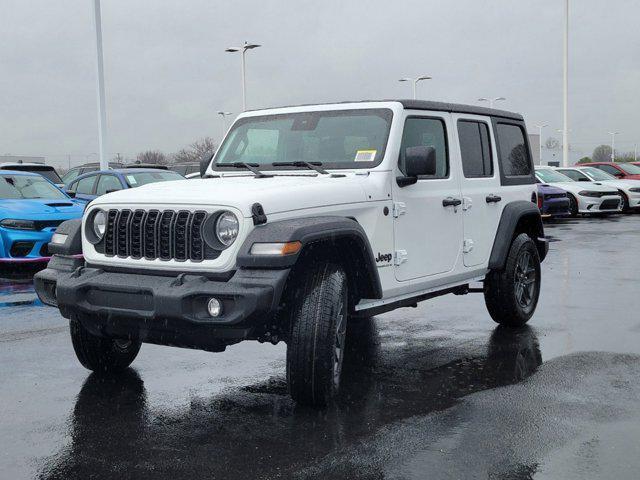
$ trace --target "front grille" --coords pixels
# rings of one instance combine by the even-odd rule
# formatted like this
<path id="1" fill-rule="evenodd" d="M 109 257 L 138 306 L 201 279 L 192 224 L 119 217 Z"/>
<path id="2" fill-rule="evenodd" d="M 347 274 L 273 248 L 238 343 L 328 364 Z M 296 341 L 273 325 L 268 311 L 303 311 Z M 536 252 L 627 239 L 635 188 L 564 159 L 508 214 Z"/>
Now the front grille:
<path id="1" fill-rule="evenodd" d="M 170 210 L 118 210 L 112 209 L 107 212 L 106 230 L 102 246 L 103 253 L 108 256 L 128 257 L 136 259 L 144 258 L 149 260 L 162 259 L 160 260 L 195 261 L 217 258 L 220 252 L 209 247 L 205 243 L 202 231 L 207 216 L 207 212 L 199 211 L 193 212 L 182 210 L 178 211 Z"/>
<path id="2" fill-rule="evenodd" d="M 30 253 L 36 243 L 32 241 L 17 241 L 12 243 L 12 245 L 10 249 L 10 253 L 11 257 L 17 258 L 21 258 L 25 257 Z"/>
<path id="3" fill-rule="evenodd" d="M 614 200 L 612 199 L 610 200 L 604 200 L 601 204 L 599 208 L 601 209 L 599 210 L 607 210 L 618 209 L 620 204 L 618 200 Z"/>
<path id="4" fill-rule="evenodd" d="M 567 198 L 567 194 L 565 193 L 553 193 L 551 194 L 545 194 L 544 197 L 546 199 Z"/>

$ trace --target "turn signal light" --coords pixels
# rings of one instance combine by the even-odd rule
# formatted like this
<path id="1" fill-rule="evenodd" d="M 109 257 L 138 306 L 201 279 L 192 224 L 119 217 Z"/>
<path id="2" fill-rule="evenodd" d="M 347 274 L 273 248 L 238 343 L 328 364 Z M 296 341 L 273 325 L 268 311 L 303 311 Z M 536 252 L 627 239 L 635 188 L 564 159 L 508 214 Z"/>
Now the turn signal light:
<path id="1" fill-rule="evenodd" d="M 284 256 L 298 253 L 302 246 L 301 241 L 292 241 L 294 242 L 278 243 L 255 243 L 252 245 L 250 253 L 253 255 L 271 255 Z"/>

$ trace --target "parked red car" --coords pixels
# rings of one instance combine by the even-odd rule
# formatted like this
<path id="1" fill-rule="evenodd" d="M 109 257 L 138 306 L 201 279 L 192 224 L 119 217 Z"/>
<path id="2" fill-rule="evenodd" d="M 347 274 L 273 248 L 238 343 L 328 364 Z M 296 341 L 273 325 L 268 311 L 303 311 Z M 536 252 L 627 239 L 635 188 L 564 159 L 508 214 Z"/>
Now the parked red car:
<path id="1" fill-rule="evenodd" d="M 620 179 L 631 180 L 640 180 L 640 166 L 635 164 L 629 163 L 605 162 L 594 162 L 592 163 L 583 163 L 578 166 L 591 166 L 604 171 Z"/>

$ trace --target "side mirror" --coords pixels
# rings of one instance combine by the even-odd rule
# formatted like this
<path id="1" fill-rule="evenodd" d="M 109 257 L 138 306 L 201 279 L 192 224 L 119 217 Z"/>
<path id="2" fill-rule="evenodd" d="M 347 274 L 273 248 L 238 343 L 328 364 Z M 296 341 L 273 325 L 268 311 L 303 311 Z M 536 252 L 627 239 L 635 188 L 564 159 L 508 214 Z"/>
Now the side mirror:
<path id="1" fill-rule="evenodd" d="M 420 176 L 436 175 L 436 152 L 433 147 L 421 146 L 405 148 L 405 176 L 397 177 L 396 181 L 400 187 L 415 184 Z"/>
<path id="2" fill-rule="evenodd" d="M 207 170 L 211 161 L 213 156 L 211 152 L 206 152 L 202 157 L 200 161 L 200 176 L 204 178 Z"/>
<path id="3" fill-rule="evenodd" d="M 69 190 L 65 190 L 65 192 L 69 197 L 74 198 L 76 197 L 76 192 L 74 192 Z"/>

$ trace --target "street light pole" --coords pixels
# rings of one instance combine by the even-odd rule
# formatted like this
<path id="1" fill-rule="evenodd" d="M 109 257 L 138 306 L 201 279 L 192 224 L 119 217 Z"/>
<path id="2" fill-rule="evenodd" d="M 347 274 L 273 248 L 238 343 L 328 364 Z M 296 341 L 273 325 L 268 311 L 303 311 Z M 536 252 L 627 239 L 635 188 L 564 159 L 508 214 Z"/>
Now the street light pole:
<path id="1" fill-rule="evenodd" d="M 100 0 L 94 0 L 94 22 L 96 37 L 96 48 L 97 88 L 98 125 L 98 144 L 100 168 L 105 171 L 108 167 L 108 160 L 106 156 L 106 115 L 105 96 L 104 77 L 103 56 L 102 39 L 101 16 Z"/>
<path id="2" fill-rule="evenodd" d="M 237 47 L 230 47 L 224 50 L 225 52 L 232 53 L 240 52 L 242 57 L 241 61 L 242 89 L 242 95 L 243 111 L 246 111 L 246 73 L 245 75 L 246 67 L 246 63 L 245 56 L 247 50 L 254 49 L 262 46 L 258 44 L 249 44 L 246 40 L 243 46 Z"/>
<path id="3" fill-rule="evenodd" d="M 611 161 L 614 162 L 615 162 L 615 136 L 619 134 L 621 132 L 609 132 L 612 138 L 611 143 Z"/>
<path id="4" fill-rule="evenodd" d="M 548 124 L 543 124 L 535 126 L 538 128 L 539 134 L 539 160 L 541 165 L 543 164 L 542 161 L 542 131 L 544 127 L 548 126 Z"/>
<path id="5" fill-rule="evenodd" d="M 417 98 L 417 85 L 418 81 L 429 80 L 433 78 L 425 75 L 414 78 L 407 77 L 397 80 L 400 82 L 412 82 L 413 99 L 416 100 Z"/>
<path id="6" fill-rule="evenodd" d="M 218 111 L 217 113 L 221 116 L 222 132 L 221 139 L 221 143 L 224 138 L 226 131 L 226 122 L 225 117 L 231 115 L 232 113 L 233 112 Z"/>
<path id="7" fill-rule="evenodd" d="M 504 101 L 507 99 L 504 97 L 497 97 L 493 98 L 481 97 L 483 98 L 479 98 L 478 101 L 484 101 L 489 102 L 489 104 L 490 108 L 494 108 L 494 106 L 495 102 L 500 101 Z"/>
<path id="8" fill-rule="evenodd" d="M 569 134 L 568 101 L 568 91 L 569 87 L 568 76 L 569 37 L 569 0 L 565 0 L 565 20 L 563 54 L 563 136 L 563 167 L 569 167 Z"/>

